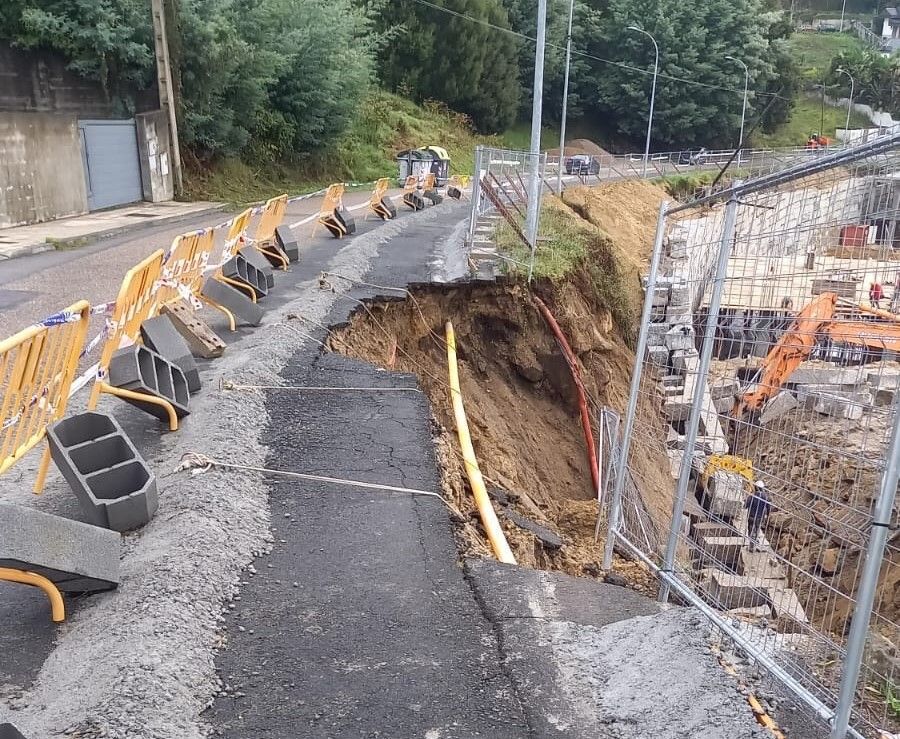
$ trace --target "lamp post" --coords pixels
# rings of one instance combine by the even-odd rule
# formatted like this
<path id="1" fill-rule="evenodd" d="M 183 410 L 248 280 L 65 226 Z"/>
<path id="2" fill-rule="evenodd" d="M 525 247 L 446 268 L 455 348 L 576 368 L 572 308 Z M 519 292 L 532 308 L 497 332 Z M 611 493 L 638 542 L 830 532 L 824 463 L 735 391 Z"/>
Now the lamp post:
<path id="1" fill-rule="evenodd" d="M 530 158 L 531 167 L 526 216 L 526 235 L 531 251 L 528 278 L 530 284 L 533 274 L 541 199 L 540 145 L 542 114 L 543 80 L 546 28 L 547 0 L 538 0 L 537 15 L 537 29 L 533 86 L 533 98 L 530 145 Z"/>
<path id="2" fill-rule="evenodd" d="M 845 127 L 845 136 L 849 137 L 849 127 L 852 108 L 855 85 L 855 81 L 852 75 L 847 70 L 840 68 L 836 71 L 840 74 L 845 74 L 850 80 L 850 92 L 846 122 Z M 847 144 L 847 140 L 843 143 Z"/>
<path id="3" fill-rule="evenodd" d="M 749 69 L 745 62 L 733 56 L 727 55 L 725 58 L 741 65 L 745 72 L 745 80 L 742 112 L 738 150 L 738 162 L 740 165 L 741 152 L 744 142 L 744 133 L 748 98 L 749 76 Z"/>
<path id="4" fill-rule="evenodd" d="M 565 146 L 569 81 L 572 40 L 572 31 L 574 8 L 574 0 L 570 0 L 566 49 L 564 82 L 564 86 L 562 102 L 560 138 L 560 150 L 557 183 L 557 194 L 561 196 L 562 186 L 562 170 L 565 157 Z"/>
<path id="5" fill-rule="evenodd" d="M 649 155 L 654 107 L 655 103 L 655 95 L 658 72 L 659 60 L 659 47 L 654 37 L 648 32 L 636 26 L 628 26 L 627 30 L 638 32 L 647 36 L 653 42 L 655 53 L 655 59 L 650 101 L 647 132 L 642 176 L 646 176 L 649 159 Z"/>

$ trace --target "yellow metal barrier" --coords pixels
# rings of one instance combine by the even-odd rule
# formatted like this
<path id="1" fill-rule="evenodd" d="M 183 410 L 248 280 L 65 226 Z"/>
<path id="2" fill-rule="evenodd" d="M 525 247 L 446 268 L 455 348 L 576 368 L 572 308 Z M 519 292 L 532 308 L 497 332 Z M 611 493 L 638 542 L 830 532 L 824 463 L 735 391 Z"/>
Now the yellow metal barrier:
<path id="1" fill-rule="evenodd" d="M 285 255 L 279 250 L 272 248 L 275 240 L 275 229 L 282 224 L 287 206 L 287 193 L 270 199 L 266 203 L 259 222 L 254 239 L 254 247 L 266 256 L 270 261 L 274 260 L 280 263 L 282 269 L 287 270 L 290 262 Z"/>
<path id="2" fill-rule="evenodd" d="M 428 172 L 425 177 L 423 184 L 423 190 L 427 191 L 435 189 L 436 185 L 436 176 L 433 172 Z"/>
<path id="3" fill-rule="evenodd" d="M 340 222 L 335 218 L 334 211 L 343 208 L 342 200 L 345 188 L 342 183 L 334 183 L 327 188 L 320 211 L 313 227 L 312 235 L 314 235 L 319 225 L 325 226 L 331 233 L 339 238 L 347 234 L 346 230 Z"/>
<path id="4" fill-rule="evenodd" d="M 234 217 L 226 237 L 221 260 L 224 265 L 242 246 L 253 214 L 253 209 L 249 208 Z M 247 294 L 251 301 L 256 302 L 256 293 L 245 283 L 223 276 L 221 266 L 214 273 L 213 278 L 231 286 Z M 200 298 L 209 305 L 225 314 L 229 321 L 230 330 L 236 330 L 236 322 L 233 313 L 223 306 L 201 295 Z"/>
<path id="5" fill-rule="evenodd" d="M 470 175 L 452 175 L 448 182 L 448 187 L 456 187 L 459 189 L 464 189 L 468 187 L 471 179 Z"/>
<path id="6" fill-rule="evenodd" d="M 172 303 L 182 299 L 192 303 L 199 298 L 204 279 L 204 272 L 208 266 L 214 243 L 215 232 L 212 228 L 180 235 L 173 240 L 171 248 L 162 268 L 162 283 L 157 295 L 157 301 L 160 306 Z"/>
<path id="7" fill-rule="evenodd" d="M 451 321 L 447 321 L 445 326 L 447 347 L 449 379 L 451 399 L 465 468 L 485 532 L 499 561 L 511 564 L 516 564 L 515 558 L 510 548 L 491 504 L 473 447 L 462 398 L 459 381 L 455 336 Z"/>
<path id="8" fill-rule="evenodd" d="M 389 220 L 393 217 L 390 211 L 386 208 L 382 202 L 389 187 L 389 178 L 381 178 L 376 183 L 369 201 L 368 211 L 366 217 L 371 213 L 385 220 Z"/>
<path id="9" fill-rule="evenodd" d="M 417 176 L 413 175 L 409 175 L 406 179 L 403 190 L 405 194 L 416 190 L 418 186 L 418 180 Z"/>
<path id="10" fill-rule="evenodd" d="M 165 408 L 168 415 L 170 430 L 175 431 L 178 427 L 178 419 L 174 408 L 171 403 L 159 397 L 112 386 L 105 379 L 112 356 L 119 348 L 139 341 L 141 323 L 156 314 L 158 306 L 156 290 L 162 273 L 164 254 L 162 250 L 157 250 L 126 273 L 116 300 L 113 316 L 109 323 L 109 332 L 101 354 L 97 378 L 94 384 L 87 408 L 92 411 L 96 407 L 101 391 L 120 397 L 139 400 Z"/>
<path id="11" fill-rule="evenodd" d="M 58 623 L 65 620 L 65 608 L 62 595 L 52 581 L 36 573 L 22 570 L 0 567 L 0 580 L 25 584 L 40 588 L 47 596 L 51 605 L 51 620 Z"/>
<path id="12" fill-rule="evenodd" d="M 53 322 L 29 327 L 0 343 L 0 390 L 2 397 L 0 408 L 0 475 L 7 470 L 44 438 L 47 425 L 63 418 L 67 406 L 70 387 L 77 370 L 79 356 L 85 341 L 91 309 L 86 301 L 81 301 L 55 315 Z M 49 449 L 44 452 L 35 485 L 36 493 L 42 490 L 50 460 Z"/>

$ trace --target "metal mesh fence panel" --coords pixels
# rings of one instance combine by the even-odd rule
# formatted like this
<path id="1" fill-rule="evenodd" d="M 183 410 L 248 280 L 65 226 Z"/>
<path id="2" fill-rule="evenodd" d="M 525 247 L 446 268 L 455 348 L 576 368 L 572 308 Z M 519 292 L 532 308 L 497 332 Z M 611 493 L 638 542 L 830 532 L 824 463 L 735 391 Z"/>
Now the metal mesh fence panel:
<path id="1" fill-rule="evenodd" d="M 648 279 L 637 361 L 609 515 L 613 540 L 659 572 L 663 598 L 672 590 L 699 607 L 832 726 L 832 736 L 843 736 L 845 719 L 859 736 L 900 732 L 900 537 L 897 532 L 897 411 L 900 395 L 900 137 L 893 136 L 843 152 L 811 158 L 690 205 L 675 205 L 661 212 L 654 259 Z"/>

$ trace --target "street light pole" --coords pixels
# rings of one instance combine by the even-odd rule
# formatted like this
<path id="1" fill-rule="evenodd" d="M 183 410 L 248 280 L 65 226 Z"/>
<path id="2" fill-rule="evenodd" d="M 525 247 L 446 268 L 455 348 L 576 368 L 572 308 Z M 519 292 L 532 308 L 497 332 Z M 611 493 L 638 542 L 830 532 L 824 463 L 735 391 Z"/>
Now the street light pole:
<path id="1" fill-rule="evenodd" d="M 840 20 L 839 32 L 843 32 L 844 19 L 845 13 L 846 4 L 846 0 L 843 0 L 842 5 Z"/>
<path id="2" fill-rule="evenodd" d="M 652 128 L 653 115 L 655 102 L 655 96 L 659 62 L 659 47 L 654 37 L 648 32 L 636 26 L 628 26 L 627 30 L 635 31 L 643 34 L 650 38 L 654 46 L 655 52 L 654 74 L 653 74 L 648 121 L 643 168 L 643 176 L 646 177 L 648 165 Z"/>
<path id="3" fill-rule="evenodd" d="M 854 77 L 846 70 L 840 67 L 837 71 L 838 73 L 847 75 L 850 80 L 850 95 L 848 103 L 848 109 L 845 127 L 845 136 L 849 138 L 849 127 L 851 115 L 853 100 L 855 85 Z M 848 143 L 846 140 L 845 145 Z"/>
<path id="4" fill-rule="evenodd" d="M 542 113 L 543 80 L 546 27 L 547 0 L 538 0 L 538 10 L 534 76 L 533 81 L 533 101 L 530 149 L 531 171 L 526 218 L 526 235 L 531 250 L 528 281 L 532 279 L 536 247 L 542 185 L 540 175 L 540 148 Z"/>
<path id="5" fill-rule="evenodd" d="M 744 68 L 745 74 L 745 80 L 742 112 L 738 150 L 738 160 L 740 164 L 741 153 L 744 143 L 744 135 L 746 114 L 748 99 L 749 75 L 749 69 L 745 62 L 733 56 L 728 55 L 725 58 L 739 64 Z"/>
<path id="6" fill-rule="evenodd" d="M 568 94 L 572 40 L 572 32 L 574 9 L 574 0 L 570 0 L 566 49 L 564 81 L 564 86 L 562 102 L 560 139 L 560 148 L 557 182 L 557 194 L 561 196 L 562 186 L 562 169 L 565 156 L 565 148 Z"/>

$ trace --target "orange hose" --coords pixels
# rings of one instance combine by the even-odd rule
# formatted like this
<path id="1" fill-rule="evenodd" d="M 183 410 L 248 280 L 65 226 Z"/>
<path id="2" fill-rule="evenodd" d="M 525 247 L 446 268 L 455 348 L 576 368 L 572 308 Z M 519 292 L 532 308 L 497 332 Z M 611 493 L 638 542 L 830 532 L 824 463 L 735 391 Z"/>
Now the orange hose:
<path id="1" fill-rule="evenodd" d="M 576 358 L 562 330 L 544 302 L 535 295 L 534 300 L 558 341 L 568 363 L 578 394 L 578 398 L 582 427 L 586 443 L 591 476 L 595 491 L 599 489 L 598 467 L 590 417 L 587 404 L 586 392 L 580 374 Z"/>

